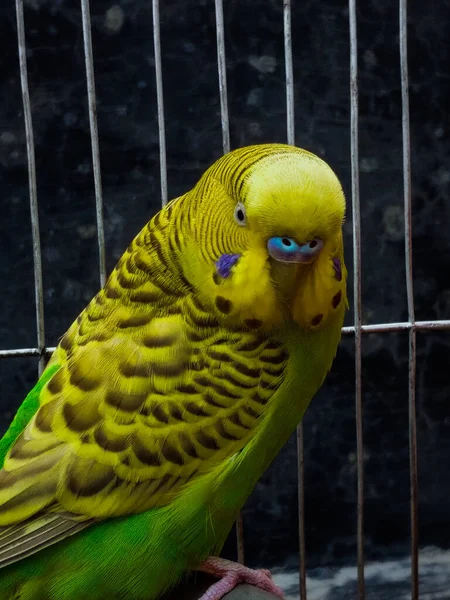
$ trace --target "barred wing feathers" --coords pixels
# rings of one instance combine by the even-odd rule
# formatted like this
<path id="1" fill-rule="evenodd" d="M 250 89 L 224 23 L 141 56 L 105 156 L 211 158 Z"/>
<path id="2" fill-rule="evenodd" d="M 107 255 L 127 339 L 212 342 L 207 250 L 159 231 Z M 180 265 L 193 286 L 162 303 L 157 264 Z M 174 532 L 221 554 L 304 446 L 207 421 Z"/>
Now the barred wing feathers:
<path id="1" fill-rule="evenodd" d="M 0 535 L 0 565 L 22 557 L 77 531 L 94 520 L 144 511 L 168 503 L 192 480 L 212 471 L 241 450 L 251 437 L 272 396 L 283 378 L 287 357 L 281 345 L 263 334 L 249 330 L 222 328 L 219 319 L 200 303 L 186 281 L 173 288 L 169 279 L 143 277 L 141 272 L 154 266 L 147 254 L 139 250 L 141 236 L 149 234 L 144 229 L 121 260 L 105 288 L 97 295 L 64 336 L 51 362 L 60 366 L 41 391 L 40 408 L 10 450 L 0 475 L 0 523 L 4 528 Z M 11 526 L 20 528 L 20 544 L 11 551 Z M 159 246 L 154 233 L 153 247 L 157 253 Z"/>

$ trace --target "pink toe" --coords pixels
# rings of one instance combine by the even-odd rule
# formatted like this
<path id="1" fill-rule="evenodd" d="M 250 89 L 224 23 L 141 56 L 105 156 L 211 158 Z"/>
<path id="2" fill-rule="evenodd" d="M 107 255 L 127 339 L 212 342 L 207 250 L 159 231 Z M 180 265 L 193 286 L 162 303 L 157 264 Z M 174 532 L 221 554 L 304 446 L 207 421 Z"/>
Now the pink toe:
<path id="1" fill-rule="evenodd" d="M 233 574 L 229 574 L 221 579 L 216 583 L 209 587 L 207 591 L 203 594 L 199 600 L 220 600 L 237 585 L 238 581 L 236 577 L 233 576 Z"/>
<path id="2" fill-rule="evenodd" d="M 220 600 L 239 583 L 247 583 L 260 588 L 275 595 L 280 598 L 283 598 L 283 592 L 273 581 L 270 571 L 264 569 L 256 570 L 250 569 L 238 563 L 215 557 L 210 557 L 200 566 L 199 570 L 213 575 L 221 579 L 209 588 L 199 600 Z"/>
<path id="3" fill-rule="evenodd" d="M 263 569 L 258 570 L 262 573 L 264 573 L 268 578 L 272 579 L 272 575 L 270 571 L 271 570 Z"/>

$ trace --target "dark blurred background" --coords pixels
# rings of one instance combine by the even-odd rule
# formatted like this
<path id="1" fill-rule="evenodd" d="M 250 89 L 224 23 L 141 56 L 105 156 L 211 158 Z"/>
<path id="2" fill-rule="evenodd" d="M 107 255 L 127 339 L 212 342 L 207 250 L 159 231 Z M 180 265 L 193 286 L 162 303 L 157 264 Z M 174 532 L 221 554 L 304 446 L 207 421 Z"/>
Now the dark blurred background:
<path id="1" fill-rule="evenodd" d="M 76 0 L 25 0 L 28 66 L 34 125 L 45 296 L 46 343 L 52 347 L 99 287 L 93 182 L 80 7 Z M 91 5 L 108 270 L 112 268 L 128 243 L 160 205 L 158 141 L 151 4 L 150 0 L 94 0 Z M 398 6 L 390 0 L 366 0 L 358 3 L 360 118 L 360 172 L 362 213 L 363 319 L 366 324 L 407 319 L 404 258 L 401 110 L 398 41 Z M 414 222 L 414 287 L 417 320 L 450 318 L 450 232 L 449 63 L 450 10 L 447 2 L 410 0 L 408 17 Z M 363 390 L 365 449 L 366 553 L 369 558 L 389 557 L 409 550 L 408 399 L 408 334 L 365 335 L 363 342 Z M 187 191 L 222 150 L 213 0 L 162 0 L 161 29 L 170 198 Z M 307 567 L 354 562 L 356 547 L 356 459 L 353 339 L 343 340 L 332 373 L 304 419 Z M 36 343 L 33 268 L 24 127 L 19 75 L 14 2 L 1 2 L 0 11 L 0 349 L 34 347 Z M 350 201 L 350 170 L 349 37 L 347 4 L 342 0 L 293 1 L 292 24 L 297 144 L 319 154 L 336 169 Z M 286 123 L 282 0 L 225 0 L 227 68 L 232 147 L 265 142 L 286 141 Z M 417 390 L 420 511 L 420 544 L 450 547 L 450 418 L 449 333 L 419 333 Z M 297 564 L 298 546 L 296 438 L 292 438 L 257 486 L 243 513 L 247 561 L 253 565 Z M 3 432 L 21 401 L 37 378 L 37 358 L 0 359 L 0 427 Z M 351 211 L 345 224 L 347 261 L 351 267 Z M 232 557 L 236 543 L 231 538 L 225 550 Z"/>

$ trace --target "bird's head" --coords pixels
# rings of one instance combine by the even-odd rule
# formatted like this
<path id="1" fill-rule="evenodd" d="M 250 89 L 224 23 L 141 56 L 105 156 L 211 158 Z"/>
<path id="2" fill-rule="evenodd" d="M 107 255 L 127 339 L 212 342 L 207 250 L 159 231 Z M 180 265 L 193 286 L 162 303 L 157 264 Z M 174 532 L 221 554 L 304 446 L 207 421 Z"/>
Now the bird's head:
<path id="1" fill-rule="evenodd" d="M 346 298 L 346 272 L 343 257 L 342 227 L 345 211 L 345 198 L 339 181 L 329 166 L 315 155 L 295 147 L 277 144 L 245 147 L 220 158 L 205 174 L 194 189 L 187 196 L 190 222 L 188 274 L 201 294 L 225 317 L 264 328 L 276 327 L 292 319 L 305 329 L 321 328 L 335 314 L 342 316 Z"/>

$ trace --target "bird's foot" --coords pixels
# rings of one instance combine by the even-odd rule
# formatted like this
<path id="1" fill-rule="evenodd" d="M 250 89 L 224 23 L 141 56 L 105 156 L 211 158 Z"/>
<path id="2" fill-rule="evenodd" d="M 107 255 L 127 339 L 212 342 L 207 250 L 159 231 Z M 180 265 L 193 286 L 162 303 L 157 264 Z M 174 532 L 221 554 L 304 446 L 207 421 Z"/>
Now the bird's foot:
<path id="1" fill-rule="evenodd" d="M 220 578 L 218 582 L 214 584 L 203 594 L 199 600 L 219 600 L 236 586 L 241 583 L 247 583 L 267 591 L 282 599 L 284 594 L 281 589 L 273 582 L 270 571 L 264 569 L 256 570 L 251 569 L 241 564 L 217 557 L 209 557 L 198 569 L 198 570 Z"/>

